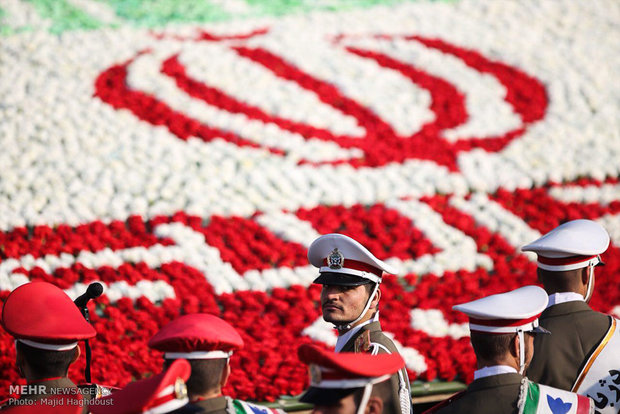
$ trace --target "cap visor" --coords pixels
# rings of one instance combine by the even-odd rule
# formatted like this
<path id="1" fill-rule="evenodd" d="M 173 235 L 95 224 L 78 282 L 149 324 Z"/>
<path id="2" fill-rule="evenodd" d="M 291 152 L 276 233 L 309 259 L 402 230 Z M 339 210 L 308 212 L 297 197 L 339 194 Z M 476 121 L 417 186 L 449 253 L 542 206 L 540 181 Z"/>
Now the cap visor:
<path id="1" fill-rule="evenodd" d="M 362 277 L 340 273 L 330 272 L 322 272 L 312 283 L 327 285 L 352 286 L 358 286 L 366 284 L 373 283 L 371 280 Z"/>
<path id="2" fill-rule="evenodd" d="M 537 334 L 550 334 L 552 333 L 541 326 L 539 326 L 530 331 L 531 332 Z"/>
<path id="3" fill-rule="evenodd" d="M 359 389 L 359 388 L 340 389 L 309 387 L 307 391 L 302 395 L 299 401 L 301 402 L 324 406 L 334 405 L 339 401 Z"/>

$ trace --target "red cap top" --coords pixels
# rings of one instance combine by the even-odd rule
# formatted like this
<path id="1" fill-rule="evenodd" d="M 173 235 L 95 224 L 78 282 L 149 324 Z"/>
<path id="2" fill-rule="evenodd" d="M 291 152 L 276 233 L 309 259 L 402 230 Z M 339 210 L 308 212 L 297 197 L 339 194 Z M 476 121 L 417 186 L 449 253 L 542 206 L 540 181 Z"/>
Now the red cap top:
<path id="1" fill-rule="evenodd" d="M 187 404 L 188 400 L 185 382 L 189 377 L 191 372 L 190 364 L 185 359 L 178 359 L 172 363 L 168 370 L 152 377 L 147 379 L 131 383 L 122 389 L 98 400 L 96 404 L 91 404 L 90 409 L 93 414 L 129 414 L 151 412 L 163 413 L 173 411 Z"/>
<path id="2" fill-rule="evenodd" d="M 151 338 L 148 344 L 151 348 L 165 352 L 167 358 L 205 359 L 226 358 L 230 352 L 243 348 L 243 340 L 237 331 L 228 323 L 214 315 L 206 314 L 190 314 L 182 316 L 165 326 Z"/>
<path id="3" fill-rule="evenodd" d="M 96 331 L 84 318 L 76 306 L 67 294 L 57 286 L 44 282 L 31 282 L 16 288 L 7 298 L 2 309 L 2 324 L 5 330 L 17 339 L 29 340 L 28 344 L 37 347 L 42 347 L 46 344 L 70 344 L 80 340 L 91 338 L 96 335 Z M 29 341 L 37 341 L 34 345 Z"/>

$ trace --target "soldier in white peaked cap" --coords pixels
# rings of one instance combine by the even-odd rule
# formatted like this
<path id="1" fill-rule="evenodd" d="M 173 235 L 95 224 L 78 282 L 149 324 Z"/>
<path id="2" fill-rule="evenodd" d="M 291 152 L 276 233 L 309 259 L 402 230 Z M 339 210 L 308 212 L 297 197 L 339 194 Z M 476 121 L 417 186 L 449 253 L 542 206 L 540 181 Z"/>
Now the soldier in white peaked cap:
<path id="1" fill-rule="evenodd" d="M 335 352 L 399 353 L 393 341 L 382 332 L 379 317 L 378 305 L 381 296 L 380 285 L 384 273 L 397 274 L 398 270 L 377 258 L 361 244 L 350 237 L 340 234 L 327 234 L 316 239 L 308 249 L 308 258 L 310 263 L 319 269 L 319 275 L 314 282 L 322 285 L 321 302 L 324 321 L 332 323 L 339 332 Z M 408 414 L 412 412 L 411 392 L 406 368 L 402 368 L 390 378 L 394 394 L 395 412 L 399 414 Z"/>
<path id="2" fill-rule="evenodd" d="M 548 332 L 539 326 L 538 317 L 547 305 L 548 297 L 542 288 L 535 286 L 527 286 L 505 293 L 493 295 L 467 303 L 454 306 L 453 309 L 463 312 L 469 317 L 472 345 L 477 358 L 477 369 L 474 374 L 474 380 L 466 390 L 454 396 L 427 412 L 440 414 L 459 413 L 496 414 L 539 413 L 559 412 L 566 413 L 589 413 L 592 406 L 591 399 L 572 393 L 531 382 L 522 375 L 534 355 L 533 337 Z"/>
<path id="3" fill-rule="evenodd" d="M 541 315 L 540 323 L 553 334 L 546 337 L 537 337 L 535 343 L 536 353 L 527 375 L 532 379 L 551 386 L 586 394 L 590 383 L 598 383 L 598 379 L 585 380 L 587 375 L 600 375 L 594 372 L 603 370 L 604 376 L 608 376 L 608 369 L 620 369 L 620 354 L 616 351 L 612 357 L 608 344 L 615 331 L 615 320 L 609 316 L 592 310 L 588 304 L 594 289 L 594 267 L 603 264 L 600 255 L 606 251 L 610 242 L 609 235 L 601 225 L 594 221 L 581 219 L 564 223 L 535 241 L 523 247 L 522 251 L 531 251 L 537 253 L 538 278 L 549 296 L 549 305 Z M 604 408 L 618 402 L 611 395 L 607 402 L 604 398 L 596 399 L 598 411 L 605 412 Z M 598 389 L 589 395 L 597 396 Z M 607 344 L 608 352 L 602 352 Z M 602 396 L 610 392 L 602 390 Z"/>

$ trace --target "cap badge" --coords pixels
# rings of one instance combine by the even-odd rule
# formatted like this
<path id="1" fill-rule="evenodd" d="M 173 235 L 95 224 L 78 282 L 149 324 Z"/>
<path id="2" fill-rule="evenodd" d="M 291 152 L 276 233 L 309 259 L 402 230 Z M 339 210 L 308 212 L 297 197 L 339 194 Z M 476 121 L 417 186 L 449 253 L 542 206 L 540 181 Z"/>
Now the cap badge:
<path id="1" fill-rule="evenodd" d="M 174 394 L 176 399 L 182 400 L 188 397 L 187 387 L 185 383 L 182 378 L 178 377 L 175 382 L 174 385 Z"/>
<path id="2" fill-rule="evenodd" d="M 315 364 L 310 364 L 309 368 L 310 382 L 311 385 L 315 385 L 320 383 L 322 379 L 322 377 L 321 370 L 319 366 Z"/>
<path id="3" fill-rule="evenodd" d="M 334 249 L 329 255 L 327 258 L 327 263 L 330 269 L 340 269 L 343 267 L 344 263 L 344 257 L 342 253 L 337 249 L 339 248 L 334 248 Z"/>

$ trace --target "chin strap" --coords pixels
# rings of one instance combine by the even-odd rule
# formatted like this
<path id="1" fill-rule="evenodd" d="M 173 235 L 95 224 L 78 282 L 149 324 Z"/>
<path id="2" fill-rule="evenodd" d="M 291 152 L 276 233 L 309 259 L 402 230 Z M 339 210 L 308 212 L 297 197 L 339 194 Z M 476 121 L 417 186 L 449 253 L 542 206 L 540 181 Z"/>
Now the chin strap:
<path id="1" fill-rule="evenodd" d="M 373 384 L 369 382 L 364 388 L 363 394 L 356 414 L 363 414 L 365 411 L 368 402 L 370 398 L 373 386 Z"/>
<path id="2" fill-rule="evenodd" d="M 524 375 L 525 367 L 525 350 L 524 337 L 523 330 L 519 329 L 517 332 L 519 340 L 519 374 Z"/>
<path id="3" fill-rule="evenodd" d="M 334 324 L 334 327 L 339 331 L 351 329 L 352 326 L 363 318 L 369 308 L 371 303 L 375 296 L 379 288 L 379 283 L 376 283 L 374 288 L 371 294 L 368 299 L 364 308 L 360 314 L 355 320 L 341 324 Z"/>
<path id="4" fill-rule="evenodd" d="M 587 304 L 589 302 L 591 298 L 593 293 L 594 275 L 594 265 L 589 265 L 588 268 L 588 281 L 587 286 L 586 295 L 584 299 Z"/>

